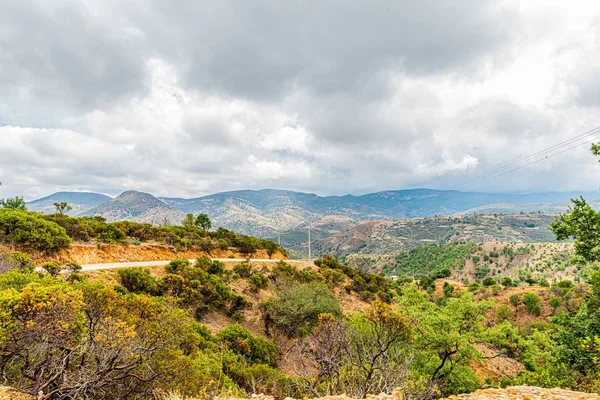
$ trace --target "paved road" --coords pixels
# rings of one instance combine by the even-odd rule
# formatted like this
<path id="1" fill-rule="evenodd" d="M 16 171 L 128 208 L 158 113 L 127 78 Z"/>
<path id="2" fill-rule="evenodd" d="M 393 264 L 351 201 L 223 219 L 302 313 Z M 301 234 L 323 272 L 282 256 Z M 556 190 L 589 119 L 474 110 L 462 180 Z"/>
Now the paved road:
<path id="1" fill-rule="evenodd" d="M 166 266 L 171 260 L 166 261 L 154 261 L 134 262 L 112 263 L 90 264 L 82 265 L 82 271 L 92 271 L 117 268 L 139 267 Z M 224 262 L 240 262 L 247 259 L 218 258 L 212 259 Z M 281 260 L 269 259 L 250 259 L 251 262 L 259 262 L 276 263 Z M 287 263 L 306 263 L 308 260 L 283 260 Z M 196 259 L 190 259 L 190 262 L 194 263 Z"/>

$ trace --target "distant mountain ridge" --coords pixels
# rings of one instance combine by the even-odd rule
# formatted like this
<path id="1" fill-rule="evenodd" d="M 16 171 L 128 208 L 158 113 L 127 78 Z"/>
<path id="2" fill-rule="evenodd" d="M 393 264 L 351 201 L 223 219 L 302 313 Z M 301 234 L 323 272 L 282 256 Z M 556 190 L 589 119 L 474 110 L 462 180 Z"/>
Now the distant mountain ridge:
<path id="1" fill-rule="evenodd" d="M 58 192 L 53 194 L 27 203 L 28 209 L 49 214 L 55 212 L 54 203 L 61 202 L 67 202 L 73 209 L 67 213 L 70 215 L 76 215 L 113 199 L 107 195 L 89 192 Z"/>
<path id="2" fill-rule="evenodd" d="M 385 191 L 363 195 L 327 196 L 283 190 L 264 189 L 260 190 L 244 190 L 225 192 L 189 199 L 164 197 L 158 198 L 147 193 L 127 191 L 116 198 L 82 211 L 79 215 L 104 215 L 108 220 L 127 219 L 157 224 L 181 222 L 186 213 L 207 213 L 213 222 L 213 226 L 220 226 L 240 232 L 258 236 L 275 238 L 278 233 L 290 244 L 296 244 L 299 239 L 298 232 L 305 230 L 309 224 L 315 226 L 315 239 L 329 236 L 363 222 L 377 220 L 397 220 L 419 217 L 475 213 L 513 213 L 539 211 L 554 213 L 565 211 L 570 199 L 581 195 L 591 201 L 600 199 L 600 192 L 558 192 L 519 194 L 464 192 L 453 190 L 415 189 Z M 29 203 L 34 204 L 42 199 Z"/>

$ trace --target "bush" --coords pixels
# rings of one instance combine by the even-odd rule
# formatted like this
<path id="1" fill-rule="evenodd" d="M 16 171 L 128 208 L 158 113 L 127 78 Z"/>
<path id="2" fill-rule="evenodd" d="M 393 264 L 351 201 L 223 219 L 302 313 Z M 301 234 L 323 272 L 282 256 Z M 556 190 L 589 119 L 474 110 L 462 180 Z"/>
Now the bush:
<path id="1" fill-rule="evenodd" d="M 165 269 L 168 273 L 173 274 L 181 273 L 187 268 L 190 266 L 190 262 L 188 259 L 184 258 L 178 258 L 169 262 L 165 267 Z"/>
<path id="2" fill-rule="evenodd" d="M 522 301 L 526 308 L 529 313 L 533 315 L 538 316 L 541 314 L 541 302 L 540 298 L 536 294 L 530 293 L 524 293 Z"/>
<path id="3" fill-rule="evenodd" d="M 494 278 L 490 277 L 487 277 L 483 279 L 482 284 L 487 287 L 491 286 L 496 284 L 496 282 Z"/>
<path id="4" fill-rule="evenodd" d="M 502 285 L 506 287 L 509 287 L 513 285 L 513 282 L 511 278 L 509 277 L 504 277 L 502 280 Z"/>
<path id="5" fill-rule="evenodd" d="M 250 364 L 263 364 L 271 366 L 275 366 L 279 353 L 276 346 L 271 342 L 262 338 L 253 336 L 250 332 L 239 325 L 234 324 L 219 332 L 215 337 L 218 343 L 224 344 L 233 352 L 243 357 L 244 360 Z"/>
<path id="6" fill-rule="evenodd" d="M 47 262 L 41 265 L 41 268 L 47 272 L 50 275 L 54 277 L 59 275 L 62 269 L 61 265 L 57 262 L 53 261 L 49 262 Z"/>
<path id="7" fill-rule="evenodd" d="M 66 265 L 66 269 L 70 272 L 72 273 L 81 271 L 82 270 L 82 266 L 76 263 L 70 263 Z"/>
<path id="8" fill-rule="evenodd" d="M 129 268 L 119 269 L 118 273 L 121 280 L 121 284 L 129 291 L 135 293 L 142 293 L 155 294 L 157 287 L 156 280 L 151 275 L 149 270 L 139 267 Z"/>
<path id="9" fill-rule="evenodd" d="M 517 308 L 522 302 L 522 298 L 521 295 L 517 294 L 514 294 L 510 296 L 509 301 L 513 307 Z"/>
<path id="10" fill-rule="evenodd" d="M 71 240 L 67 234 L 65 229 L 54 223 L 45 220 L 37 214 L 7 209 L 0 209 L 0 241 L 6 242 L 18 247 L 30 250 L 47 251 L 51 252 L 60 250 L 69 247 Z"/>
<path id="11" fill-rule="evenodd" d="M 0 251 L 0 273 L 4 273 L 13 270 L 17 270 L 23 272 L 31 272 L 34 270 L 34 266 L 29 255 L 25 253 L 19 252 L 15 252 L 9 253 L 4 251 Z"/>
<path id="12" fill-rule="evenodd" d="M 233 271 L 237 274 L 242 278 L 249 278 L 252 273 L 252 268 L 249 261 L 248 260 L 244 260 L 244 261 L 238 263 L 233 267 Z"/>
<path id="13" fill-rule="evenodd" d="M 268 285 L 269 280 L 265 275 L 258 273 L 254 273 L 249 276 L 250 288 L 255 292 L 257 292 L 262 289 L 266 289 Z"/>
<path id="14" fill-rule="evenodd" d="M 298 284 L 281 289 L 273 298 L 266 302 L 263 306 L 265 317 L 265 325 L 267 333 L 271 324 L 282 330 L 286 334 L 291 337 L 301 337 L 310 333 L 318 321 L 319 314 L 325 314 L 340 315 L 340 308 L 337 299 L 324 283 L 310 283 Z"/>
<path id="15" fill-rule="evenodd" d="M 213 260 L 208 268 L 207 272 L 211 274 L 218 275 L 222 275 L 225 271 L 225 267 L 223 263 L 217 260 Z"/>

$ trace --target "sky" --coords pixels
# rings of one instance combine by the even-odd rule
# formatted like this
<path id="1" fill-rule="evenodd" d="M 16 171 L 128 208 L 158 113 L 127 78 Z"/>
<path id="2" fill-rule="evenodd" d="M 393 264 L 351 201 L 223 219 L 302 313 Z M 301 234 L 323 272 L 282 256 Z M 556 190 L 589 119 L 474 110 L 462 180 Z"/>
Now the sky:
<path id="1" fill-rule="evenodd" d="M 60 190 L 93 191 L 114 195 L 130 188 L 164 196 L 194 197 L 226 190 L 272 188 L 305 191 L 326 195 L 421 187 L 502 192 L 597 190 L 600 186 L 600 167 L 586 144 L 503 176 L 466 184 L 478 176 L 600 126 L 600 1 L 494 0 L 248 0 L 229 1 L 179 0 L 173 3 L 157 0 L 2 0 L 0 8 L 0 197 L 22 195 L 31 200 Z"/>

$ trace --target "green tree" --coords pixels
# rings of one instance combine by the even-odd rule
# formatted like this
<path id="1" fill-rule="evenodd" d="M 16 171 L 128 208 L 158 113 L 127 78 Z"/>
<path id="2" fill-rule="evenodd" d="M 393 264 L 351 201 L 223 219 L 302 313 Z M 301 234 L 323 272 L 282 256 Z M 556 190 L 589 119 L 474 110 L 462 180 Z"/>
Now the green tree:
<path id="1" fill-rule="evenodd" d="M 211 229 L 212 225 L 212 223 L 210 219 L 207 214 L 203 213 L 200 213 L 196 218 L 194 222 L 195 225 L 207 231 Z"/>
<path id="2" fill-rule="evenodd" d="M 596 212 L 583 198 L 571 200 L 573 204 L 569 209 L 568 213 L 557 216 L 551 224 L 551 228 L 557 239 L 560 240 L 571 238 L 575 238 L 575 248 L 576 254 L 580 256 L 585 260 L 591 262 L 600 261 L 600 213 Z"/>
<path id="3" fill-rule="evenodd" d="M 340 315 L 340 306 L 335 296 L 324 283 L 316 282 L 300 284 L 291 285 L 281 289 L 276 295 L 265 303 L 263 307 L 264 310 L 265 326 L 268 333 L 271 325 L 275 326 L 291 337 L 301 337 L 310 333 L 318 321 L 319 315 L 326 313 L 334 315 Z"/>
<path id="4" fill-rule="evenodd" d="M 67 202 L 55 202 L 53 204 L 56 210 L 59 215 L 64 215 L 66 214 L 73 209 Z"/>
<path id="5" fill-rule="evenodd" d="M 195 222 L 193 214 L 189 213 L 185 215 L 185 217 L 181 224 L 182 224 L 182 226 L 189 229 L 194 227 L 195 226 Z"/>
<path id="6" fill-rule="evenodd" d="M 8 209 L 21 211 L 25 211 L 27 210 L 25 201 L 24 201 L 23 197 L 13 197 L 15 198 L 0 199 L 0 207 Z"/>

